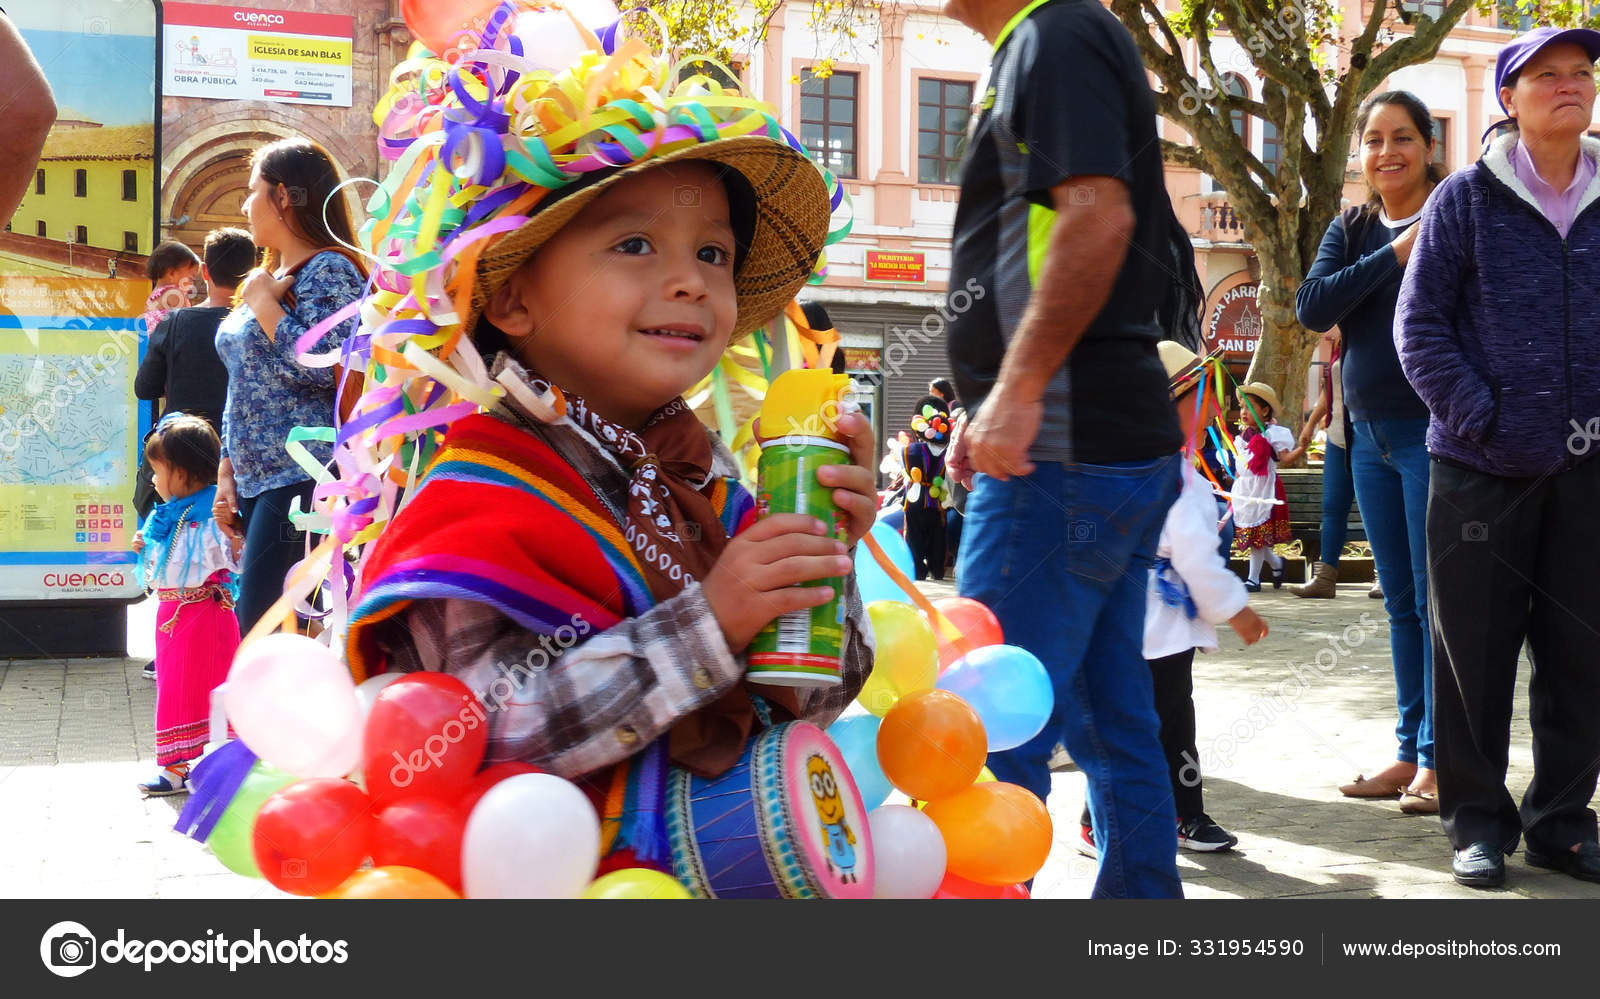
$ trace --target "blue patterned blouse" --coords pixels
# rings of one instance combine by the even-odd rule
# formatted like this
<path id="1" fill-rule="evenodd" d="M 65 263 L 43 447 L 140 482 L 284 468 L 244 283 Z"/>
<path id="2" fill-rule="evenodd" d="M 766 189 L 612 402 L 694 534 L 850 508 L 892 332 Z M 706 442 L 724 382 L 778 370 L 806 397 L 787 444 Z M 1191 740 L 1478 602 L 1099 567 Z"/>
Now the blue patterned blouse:
<path id="1" fill-rule="evenodd" d="M 332 426 L 335 395 L 333 368 L 308 368 L 295 359 L 295 343 L 314 325 L 361 297 L 365 284 L 354 264 L 337 252 L 322 252 L 311 258 L 297 273 L 293 287 L 295 306 L 279 322 L 270 342 L 249 305 L 241 303 L 220 323 L 214 343 L 230 377 L 222 425 L 222 455 L 231 459 L 239 497 L 249 499 L 268 490 L 304 481 L 309 477 L 286 452 L 285 444 L 291 428 Z M 315 353 L 334 349 L 357 328 L 356 316 L 336 325 L 315 344 Z M 323 463 L 331 459 L 331 445 L 307 442 L 308 451 Z"/>

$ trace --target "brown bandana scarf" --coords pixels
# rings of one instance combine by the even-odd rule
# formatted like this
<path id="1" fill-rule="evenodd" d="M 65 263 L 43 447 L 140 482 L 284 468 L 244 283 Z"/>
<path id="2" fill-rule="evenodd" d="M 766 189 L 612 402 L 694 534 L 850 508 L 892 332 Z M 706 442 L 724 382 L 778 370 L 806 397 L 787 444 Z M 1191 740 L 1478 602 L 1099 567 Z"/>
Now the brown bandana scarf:
<path id="1" fill-rule="evenodd" d="M 638 433 L 595 414 L 581 397 L 566 395 L 568 417 L 603 446 L 630 475 L 624 536 L 642 567 L 653 596 L 660 602 L 679 594 L 691 583 L 704 580 L 729 541 L 709 494 L 716 480 L 711 471 L 713 451 L 707 431 L 681 397 L 658 410 Z M 757 718 L 752 696 L 757 689 L 742 684 L 678 724 L 669 733 L 668 752 L 672 762 L 699 775 L 719 775 L 737 762 Z M 798 718 L 797 696 L 791 689 L 762 685 L 758 695 Z"/>

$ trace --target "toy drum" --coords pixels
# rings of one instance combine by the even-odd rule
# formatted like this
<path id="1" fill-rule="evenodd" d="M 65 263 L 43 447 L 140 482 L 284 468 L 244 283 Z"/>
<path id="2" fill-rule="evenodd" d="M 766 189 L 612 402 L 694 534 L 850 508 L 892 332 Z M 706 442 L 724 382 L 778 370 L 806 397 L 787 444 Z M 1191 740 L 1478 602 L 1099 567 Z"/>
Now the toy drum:
<path id="1" fill-rule="evenodd" d="M 702 778 L 674 768 L 668 779 L 666 819 L 676 877 L 698 898 L 872 898 L 874 865 L 866 809 L 839 750 L 817 725 L 791 721 L 762 731 L 751 740 L 739 762 L 720 777 Z"/>

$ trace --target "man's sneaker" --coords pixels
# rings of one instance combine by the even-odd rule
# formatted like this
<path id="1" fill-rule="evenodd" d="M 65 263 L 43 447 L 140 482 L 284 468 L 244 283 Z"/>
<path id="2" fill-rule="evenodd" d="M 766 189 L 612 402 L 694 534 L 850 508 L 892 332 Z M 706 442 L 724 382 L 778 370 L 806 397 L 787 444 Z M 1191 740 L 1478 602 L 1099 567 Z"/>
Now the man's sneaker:
<path id="1" fill-rule="evenodd" d="M 161 770 L 153 781 L 137 785 L 139 789 L 146 797 L 167 796 L 188 793 L 190 789 L 187 783 L 187 765 L 180 768 L 167 767 Z"/>
<path id="2" fill-rule="evenodd" d="M 142 675 L 145 679 L 152 680 L 156 680 L 156 663 L 153 659 L 145 665 L 142 670 Z"/>
<path id="3" fill-rule="evenodd" d="M 1195 818 L 1180 821 L 1178 825 L 1178 844 L 1180 848 L 1196 852 L 1217 852 L 1227 850 L 1237 845 L 1238 839 L 1218 825 L 1203 813 Z"/>
<path id="4" fill-rule="evenodd" d="M 1080 824 L 1080 835 L 1075 840 L 1073 845 L 1077 853 L 1090 859 L 1098 860 L 1098 850 L 1093 837 L 1092 827 L 1087 824 Z"/>

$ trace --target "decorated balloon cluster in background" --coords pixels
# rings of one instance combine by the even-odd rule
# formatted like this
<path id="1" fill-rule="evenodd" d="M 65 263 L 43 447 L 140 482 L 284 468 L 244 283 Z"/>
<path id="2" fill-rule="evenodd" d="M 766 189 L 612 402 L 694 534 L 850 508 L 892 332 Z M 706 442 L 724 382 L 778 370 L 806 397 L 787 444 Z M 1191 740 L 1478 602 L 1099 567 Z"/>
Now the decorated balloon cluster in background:
<path id="1" fill-rule="evenodd" d="M 931 405 L 924 405 L 919 413 L 913 416 L 911 423 L 913 431 L 925 441 L 935 444 L 942 444 L 948 440 L 950 432 L 950 418 L 947 413 Z"/>
<path id="2" fill-rule="evenodd" d="M 911 556 L 902 537 L 882 523 L 870 534 L 895 570 L 892 575 L 864 544 L 858 549 L 856 574 L 875 635 L 876 665 L 857 702 L 867 713 L 843 717 L 829 728 L 869 810 L 876 865 L 877 898 L 1027 898 L 1022 884 L 1044 865 L 1052 840 L 1051 819 L 1039 798 L 1020 786 L 996 781 L 984 765 L 987 754 L 1017 748 L 1042 731 L 1054 707 L 1053 692 L 1044 666 L 1028 651 L 1004 644 L 999 622 L 983 604 L 966 598 L 946 598 L 921 609 L 909 603 Z M 884 804 L 897 789 L 917 805 Z"/>

